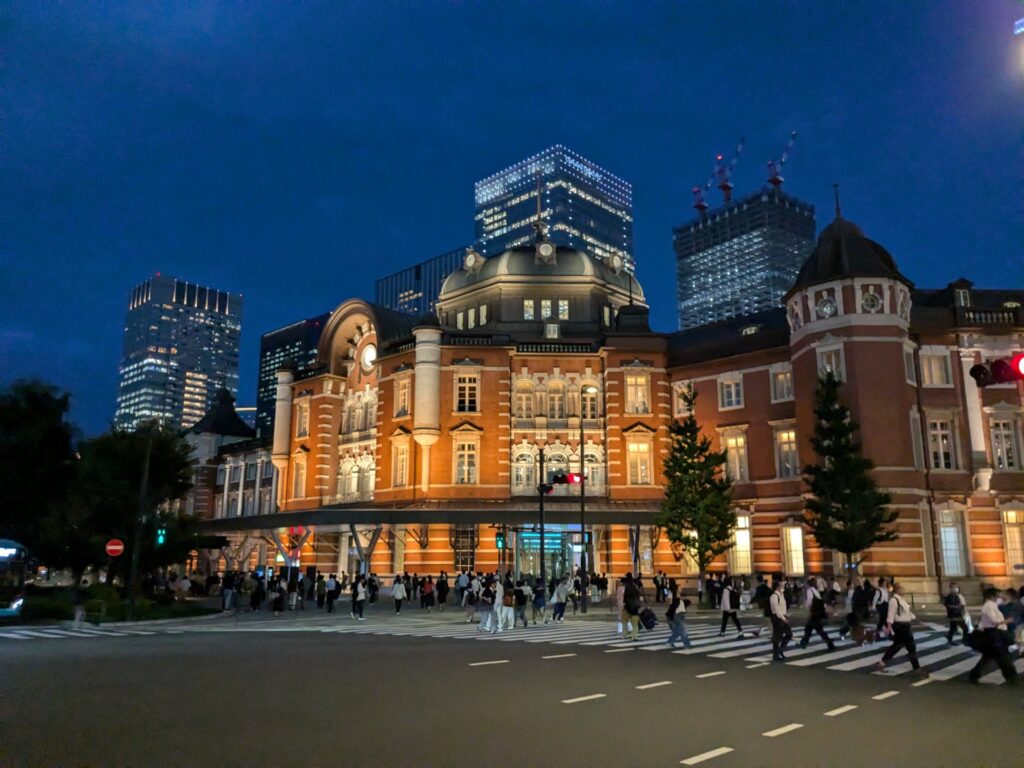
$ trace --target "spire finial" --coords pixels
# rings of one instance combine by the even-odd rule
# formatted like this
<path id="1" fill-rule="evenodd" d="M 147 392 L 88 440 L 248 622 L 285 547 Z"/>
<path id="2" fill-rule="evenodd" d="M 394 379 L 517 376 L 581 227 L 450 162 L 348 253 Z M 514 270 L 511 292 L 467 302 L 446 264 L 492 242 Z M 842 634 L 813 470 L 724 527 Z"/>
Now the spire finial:
<path id="1" fill-rule="evenodd" d="M 839 191 L 839 186 L 838 182 L 833 184 L 835 203 L 835 215 L 837 219 L 841 217 L 841 211 Z"/>

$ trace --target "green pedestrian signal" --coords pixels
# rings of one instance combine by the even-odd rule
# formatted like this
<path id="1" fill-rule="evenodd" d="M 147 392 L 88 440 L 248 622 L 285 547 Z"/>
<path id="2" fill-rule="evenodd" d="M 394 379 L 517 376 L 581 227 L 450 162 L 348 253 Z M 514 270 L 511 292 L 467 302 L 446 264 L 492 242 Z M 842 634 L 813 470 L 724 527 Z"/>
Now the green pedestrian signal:
<path id="1" fill-rule="evenodd" d="M 166 528 L 161 527 L 156 530 L 156 545 L 159 546 L 165 544 L 166 538 Z"/>
<path id="2" fill-rule="evenodd" d="M 495 537 L 496 547 L 498 550 L 502 550 L 506 547 L 505 534 L 498 532 Z"/>

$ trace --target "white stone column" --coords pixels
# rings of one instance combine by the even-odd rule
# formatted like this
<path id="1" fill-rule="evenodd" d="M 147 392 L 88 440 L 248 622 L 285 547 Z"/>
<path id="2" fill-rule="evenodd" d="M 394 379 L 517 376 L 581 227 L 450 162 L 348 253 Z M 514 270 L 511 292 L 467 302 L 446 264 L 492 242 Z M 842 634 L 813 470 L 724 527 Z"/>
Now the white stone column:
<path id="1" fill-rule="evenodd" d="M 244 457 L 240 466 L 240 477 L 238 487 L 238 498 L 236 508 L 236 516 L 242 516 L 243 512 L 244 488 L 246 468 Z"/>
<path id="2" fill-rule="evenodd" d="M 974 352 L 962 348 L 959 352 L 963 383 L 963 389 L 970 436 L 971 469 L 973 470 L 974 486 L 979 491 L 988 492 L 993 471 L 988 461 L 982 415 L 981 396 L 976 381 L 969 375 L 969 370 L 976 362 Z"/>
<path id="3" fill-rule="evenodd" d="M 429 326 L 422 326 L 414 329 L 415 343 L 413 434 L 415 442 L 421 447 L 422 464 L 421 469 L 421 490 L 425 493 L 429 491 L 430 447 L 438 441 L 440 433 L 440 364 L 441 360 L 440 343 L 442 335 L 440 328 Z"/>
<path id="4" fill-rule="evenodd" d="M 285 484 L 277 482 L 277 475 L 285 477 L 288 470 L 291 439 L 292 385 L 294 378 L 294 373 L 286 368 L 276 372 L 277 382 L 275 405 L 275 416 L 272 453 L 272 461 L 277 471 L 275 475 L 275 488 L 274 499 L 278 508 L 282 507 L 284 500 L 277 494 L 284 492 Z"/>
<path id="5" fill-rule="evenodd" d="M 224 482 L 222 488 L 222 493 L 220 517 L 224 518 L 227 517 L 227 509 L 230 485 L 230 474 L 231 468 L 230 464 L 225 464 L 225 471 Z"/>
<path id="6" fill-rule="evenodd" d="M 261 456 L 257 461 L 256 477 L 254 487 L 254 498 L 253 513 L 255 517 L 261 514 L 261 506 L 262 488 L 264 459 Z"/>
<path id="7" fill-rule="evenodd" d="M 270 499 L 270 508 L 267 513 L 271 514 L 275 513 L 281 508 L 277 501 L 278 483 L 280 472 L 275 466 L 272 476 Z"/>

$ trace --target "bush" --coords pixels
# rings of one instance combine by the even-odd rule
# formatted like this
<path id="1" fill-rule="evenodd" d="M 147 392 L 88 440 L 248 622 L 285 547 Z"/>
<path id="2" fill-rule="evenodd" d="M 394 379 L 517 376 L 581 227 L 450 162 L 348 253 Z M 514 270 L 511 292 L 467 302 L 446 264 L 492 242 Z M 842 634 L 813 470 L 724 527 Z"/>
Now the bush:
<path id="1" fill-rule="evenodd" d="M 73 612 L 69 596 L 56 597 L 28 595 L 22 607 L 21 617 L 24 622 L 43 621 L 68 620 L 73 619 Z"/>

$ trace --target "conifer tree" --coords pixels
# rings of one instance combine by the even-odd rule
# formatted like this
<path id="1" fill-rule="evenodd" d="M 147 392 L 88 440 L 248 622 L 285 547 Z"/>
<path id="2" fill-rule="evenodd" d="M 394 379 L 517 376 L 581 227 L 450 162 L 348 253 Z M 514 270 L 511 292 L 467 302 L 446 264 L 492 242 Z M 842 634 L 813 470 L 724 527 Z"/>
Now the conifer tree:
<path id="1" fill-rule="evenodd" d="M 890 496 L 878 490 L 870 474 L 874 466 L 873 462 L 861 454 L 861 445 L 856 436 L 859 427 L 850 417 L 850 410 L 840 401 L 838 380 L 830 370 L 819 381 L 815 397 L 815 428 L 811 443 L 819 461 L 806 465 L 803 472 L 805 480 L 813 496 L 806 501 L 805 519 L 818 543 L 823 546 L 844 554 L 848 570 L 853 564 L 853 556 L 877 543 L 895 540 L 898 535 L 890 526 L 897 518 L 897 511 L 886 507 L 892 502 Z"/>
<path id="2" fill-rule="evenodd" d="M 710 439 L 702 433 L 695 416 L 696 393 L 691 384 L 683 394 L 683 400 L 687 413 L 683 418 L 672 422 L 669 429 L 673 443 L 664 464 L 665 496 L 655 522 L 664 529 L 670 541 L 693 558 L 702 574 L 716 557 L 726 552 L 732 545 L 732 535 L 736 525 L 736 514 L 731 505 L 731 481 L 725 474 L 726 451 L 713 451 Z"/>

